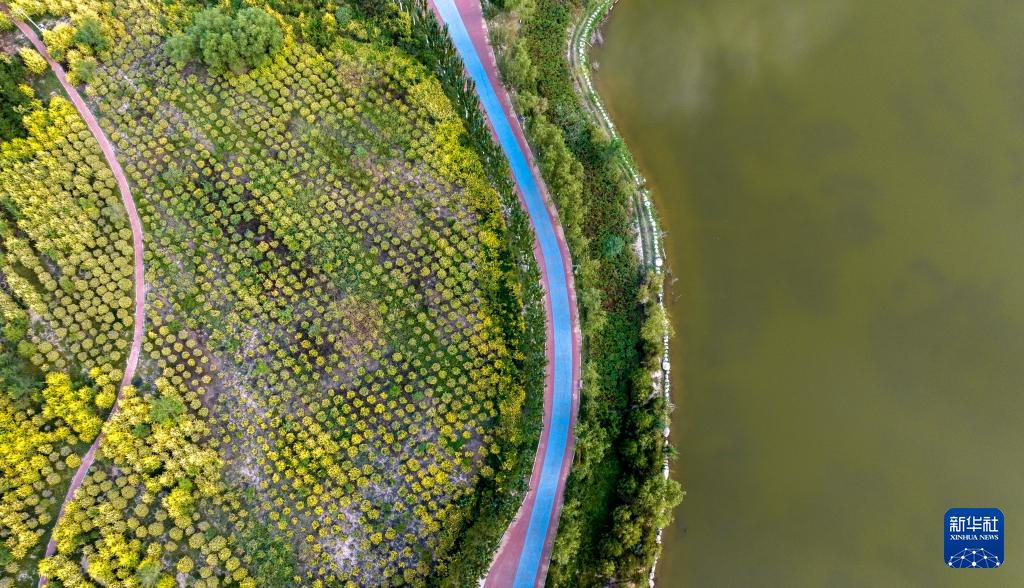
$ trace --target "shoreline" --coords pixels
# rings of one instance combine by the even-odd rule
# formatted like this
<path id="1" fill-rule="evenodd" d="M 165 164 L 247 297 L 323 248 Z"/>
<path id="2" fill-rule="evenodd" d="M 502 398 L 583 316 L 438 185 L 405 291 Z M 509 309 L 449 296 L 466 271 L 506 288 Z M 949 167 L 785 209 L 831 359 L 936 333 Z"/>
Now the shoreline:
<path id="1" fill-rule="evenodd" d="M 662 353 L 659 373 L 653 375 L 653 394 L 661 394 L 665 402 L 665 426 L 663 432 L 665 447 L 662 466 L 664 479 L 670 478 L 669 463 L 671 417 L 674 407 L 671 396 L 671 364 L 669 358 L 669 326 L 664 304 L 664 283 L 665 277 L 663 235 L 646 181 L 640 172 L 629 148 L 619 133 L 593 84 L 590 51 L 594 44 L 594 37 L 600 35 L 602 28 L 619 0 L 597 0 L 590 8 L 586 9 L 582 18 L 576 21 L 569 33 L 569 45 L 567 55 L 575 88 L 584 107 L 588 111 L 593 122 L 602 128 L 613 139 L 621 142 L 620 163 L 630 176 L 636 187 L 634 202 L 636 213 L 635 221 L 638 232 L 636 245 L 646 266 L 657 274 L 661 284 L 656 301 L 665 318 Z M 648 578 L 650 588 L 655 586 L 656 570 L 661 551 L 663 528 L 658 528 L 656 538 L 659 549 L 655 556 Z"/>

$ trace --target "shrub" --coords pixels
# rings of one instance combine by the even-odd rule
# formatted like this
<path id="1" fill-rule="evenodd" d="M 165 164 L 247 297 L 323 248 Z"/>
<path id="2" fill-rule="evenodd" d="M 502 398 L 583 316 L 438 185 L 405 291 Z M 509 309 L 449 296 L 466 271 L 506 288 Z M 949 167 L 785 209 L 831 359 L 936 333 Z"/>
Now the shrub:
<path id="1" fill-rule="evenodd" d="M 48 51 L 53 58 L 60 60 L 64 59 L 68 50 L 75 44 L 76 29 L 67 23 L 59 23 L 51 29 L 43 30 L 42 37 Z"/>
<path id="2" fill-rule="evenodd" d="M 47 71 L 48 65 L 45 59 L 35 50 L 27 47 L 19 49 L 18 53 L 27 69 L 34 74 L 39 75 Z"/>
<path id="3" fill-rule="evenodd" d="M 81 56 L 71 59 L 70 66 L 69 76 L 72 83 L 88 83 L 92 81 L 96 74 L 97 70 L 97 63 L 94 57 L 88 56 Z"/>

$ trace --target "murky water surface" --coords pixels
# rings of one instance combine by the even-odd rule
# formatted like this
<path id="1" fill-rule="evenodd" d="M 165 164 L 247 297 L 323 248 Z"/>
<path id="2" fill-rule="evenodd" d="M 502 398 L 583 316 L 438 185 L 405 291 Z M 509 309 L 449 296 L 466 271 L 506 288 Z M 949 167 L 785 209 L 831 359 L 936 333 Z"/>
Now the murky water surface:
<path id="1" fill-rule="evenodd" d="M 666 538 L 660 586 L 1024 586 L 1024 94 L 1024 3 L 1014 0 L 623 0 L 605 30 L 606 46 L 597 52 L 599 89 L 653 186 L 666 231 L 674 282 L 671 307 L 677 327 L 674 437 L 682 453 L 673 470 L 689 494 Z M 943 561 L 943 514 L 949 507 L 1001 507 L 1007 518 L 1006 566 L 996 570 L 949 570 Z"/>

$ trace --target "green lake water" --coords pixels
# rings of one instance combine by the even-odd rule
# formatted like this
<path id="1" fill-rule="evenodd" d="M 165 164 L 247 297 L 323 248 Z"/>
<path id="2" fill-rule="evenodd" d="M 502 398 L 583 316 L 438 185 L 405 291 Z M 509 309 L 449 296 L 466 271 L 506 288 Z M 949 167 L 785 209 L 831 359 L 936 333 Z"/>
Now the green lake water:
<path id="1" fill-rule="evenodd" d="M 1024 586 L 1024 35 L 1024 2 L 1013 0 L 622 0 L 604 30 L 605 44 L 595 52 L 597 87 L 650 182 L 665 229 L 671 274 L 670 307 L 675 325 L 673 438 L 681 453 L 672 470 L 689 493 L 665 537 L 659 587 L 778 586 Z M 950 570 L 943 560 L 944 512 L 951 507 L 1000 507 L 1006 516 L 1006 566 L 995 570 Z"/>

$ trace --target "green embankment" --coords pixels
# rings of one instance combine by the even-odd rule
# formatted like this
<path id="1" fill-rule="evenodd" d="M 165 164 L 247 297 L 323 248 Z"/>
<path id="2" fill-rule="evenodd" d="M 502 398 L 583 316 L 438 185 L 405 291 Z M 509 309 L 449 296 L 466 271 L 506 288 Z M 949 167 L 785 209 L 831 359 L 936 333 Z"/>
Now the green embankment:
<path id="1" fill-rule="evenodd" d="M 512 89 L 518 111 L 526 117 L 526 131 L 563 222 L 575 262 L 585 341 L 584 376 L 576 461 L 570 477 L 548 580 L 553 585 L 597 585 L 620 581 L 644 581 L 658 551 L 656 536 L 683 495 L 677 483 L 662 477 L 666 446 L 663 431 L 667 418 L 666 398 L 651 380 L 660 368 L 667 325 L 660 304 L 661 274 L 642 262 L 635 249 L 623 244 L 635 242 L 639 211 L 636 184 L 624 164 L 622 143 L 597 124 L 574 88 L 571 66 L 567 57 L 571 25 L 586 14 L 582 3 L 551 0 L 509 0 L 488 6 L 491 29 L 505 83 Z M 657 237 L 647 236 L 648 250 L 653 252 Z"/>

